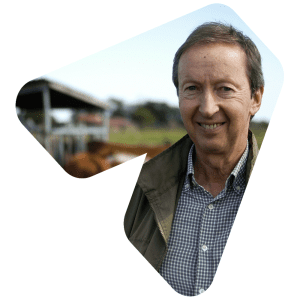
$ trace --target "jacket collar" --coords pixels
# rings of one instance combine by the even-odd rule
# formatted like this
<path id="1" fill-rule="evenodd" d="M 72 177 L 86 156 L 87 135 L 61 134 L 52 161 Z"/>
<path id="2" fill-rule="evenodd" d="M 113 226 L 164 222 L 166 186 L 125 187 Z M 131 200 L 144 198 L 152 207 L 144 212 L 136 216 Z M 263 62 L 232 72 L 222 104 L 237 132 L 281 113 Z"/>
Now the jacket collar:
<path id="1" fill-rule="evenodd" d="M 250 176 L 254 167 L 255 162 L 257 158 L 259 150 L 258 147 L 256 139 L 253 133 L 249 130 L 248 134 L 249 150 L 249 154 L 246 167 L 246 184 L 248 183 Z"/>
<path id="2" fill-rule="evenodd" d="M 187 134 L 185 136 L 166 150 L 144 164 L 139 178 L 138 183 L 146 195 L 150 202 L 165 192 L 171 187 L 178 182 L 178 179 L 186 172 L 188 155 L 190 149 L 193 143 Z"/>
<path id="3" fill-rule="evenodd" d="M 141 173 L 138 180 L 138 184 L 143 191 L 149 202 L 155 215 L 156 221 L 160 231 L 166 243 L 167 243 L 170 233 L 173 220 L 175 214 L 176 204 L 180 196 L 182 187 L 187 169 L 188 153 L 193 143 L 187 134 L 176 143 L 166 150 L 143 165 Z M 256 140 L 250 129 L 248 136 L 249 148 L 249 153 L 246 168 L 246 182 L 247 184 L 253 168 L 258 154 L 258 148 Z"/>
<path id="4" fill-rule="evenodd" d="M 144 192 L 149 198 L 147 199 L 154 199 L 158 195 L 164 193 L 171 186 L 176 183 L 181 175 L 186 173 L 187 167 L 188 154 L 192 144 L 192 142 L 188 135 L 185 136 L 166 150 L 144 164 L 139 178 L 138 183 Z M 258 146 L 254 134 L 249 130 L 248 136 L 249 148 L 249 154 L 246 167 L 246 182 L 248 182 L 258 154 Z"/>

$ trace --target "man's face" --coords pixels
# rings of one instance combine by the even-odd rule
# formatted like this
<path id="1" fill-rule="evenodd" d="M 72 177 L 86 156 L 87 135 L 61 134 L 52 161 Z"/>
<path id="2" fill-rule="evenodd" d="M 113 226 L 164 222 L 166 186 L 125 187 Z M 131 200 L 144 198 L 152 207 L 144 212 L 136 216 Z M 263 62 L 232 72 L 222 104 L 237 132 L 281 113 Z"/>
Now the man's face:
<path id="1" fill-rule="evenodd" d="M 208 45 L 194 45 L 181 55 L 178 68 L 179 94 L 179 105 L 185 128 L 195 145 L 197 151 L 208 153 L 229 154 L 237 151 L 241 153 L 246 147 L 249 124 L 251 115 L 253 115 L 259 110 L 263 91 L 263 88 L 251 98 L 250 82 L 246 72 L 246 56 L 243 50 L 237 45 L 223 44 L 212 44 Z"/>

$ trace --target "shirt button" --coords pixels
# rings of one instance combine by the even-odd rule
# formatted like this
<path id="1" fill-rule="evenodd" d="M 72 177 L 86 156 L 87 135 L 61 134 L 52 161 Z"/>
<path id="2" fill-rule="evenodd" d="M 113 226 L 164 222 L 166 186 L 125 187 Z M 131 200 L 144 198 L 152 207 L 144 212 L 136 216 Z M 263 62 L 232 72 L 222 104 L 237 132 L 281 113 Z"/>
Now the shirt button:
<path id="1" fill-rule="evenodd" d="M 199 291 L 199 294 L 203 293 L 205 290 L 201 288 Z"/>
<path id="2" fill-rule="evenodd" d="M 205 244 L 204 246 L 203 244 L 202 249 L 204 252 L 208 250 L 208 248 Z"/>
<path id="3" fill-rule="evenodd" d="M 214 207 L 213 204 L 209 204 L 208 207 L 211 211 Z"/>
<path id="4" fill-rule="evenodd" d="M 238 186 L 236 188 L 238 192 L 240 190 L 240 186 Z"/>
<path id="5" fill-rule="evenodd" d="M 187 190 L 189 188 L 189 184 L 186 184 L 185 187 Z"/>

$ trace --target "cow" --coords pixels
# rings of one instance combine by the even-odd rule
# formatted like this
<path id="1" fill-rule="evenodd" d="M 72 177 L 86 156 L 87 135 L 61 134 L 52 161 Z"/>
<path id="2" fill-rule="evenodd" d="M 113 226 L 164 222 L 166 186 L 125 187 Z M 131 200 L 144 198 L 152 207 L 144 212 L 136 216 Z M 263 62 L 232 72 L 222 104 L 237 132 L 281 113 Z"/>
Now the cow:
<path id="1" fill-rule="evenodd" d="M 168 143 L 160 146 L 132 145 L 113 143 L 108 143 L 101 141 L 93 141 L 88 143 L 88 151 L 79 153 L 70 158 L 64 167 L 64 170 L 69 174 L 75 177 L 80 178 L 87 178 L 109 169 L 122 163 L 130 159 L 141 155 L 147 153 L 146 160 L 147 161 L 160 153 L 168 148 L 172 144 Z"/>

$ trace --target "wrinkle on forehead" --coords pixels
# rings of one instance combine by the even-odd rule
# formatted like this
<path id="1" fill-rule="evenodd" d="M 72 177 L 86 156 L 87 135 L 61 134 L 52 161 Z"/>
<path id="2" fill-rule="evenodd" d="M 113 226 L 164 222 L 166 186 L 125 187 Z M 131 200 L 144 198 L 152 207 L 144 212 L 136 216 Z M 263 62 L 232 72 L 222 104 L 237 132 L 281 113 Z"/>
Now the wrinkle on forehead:
<path id="1" fill-rule="evenodd" d="M 194 74 L 199 76 L 199 69 L 203 69 L 202 76 L 209 77 L 213 76 L 217 78 L 223 77 L 225 80 L 224 76 L 229 78 L 236 75 L 245 76 L 247 77 L 246 55 L 241 47 L 237 45 L 217 44 L 213 44 L 209 45 L 195 45 L 186 50 L 182 55 L 179 62 L 178 69 L 179 81 L 180 78 L 193 76 L 193 72 Z M 217 46 L 223 46 L 227 48 L 225 52 L 221 50 L 223 49 Z M 207 72 L 204 71 L 207 67 Z"/>
<path id="2" fill-rule="evenodd" d="M 202 52 L 201 55 L 199 53 L 199 58 L 209 58 L 213 60 L 218 60 L 218 56 L 214 53 L 210 51 L 219 47 L 217 46 L 223 46 L 230 50 L 225 53 L 228 58 L 239 59 L 241 51 L 244 55 L 245 62 L 246 64 L 246 55 L 243 48 L 241 46 L 234 44 L 216 43 L 212 43 L 214 44 L 196 44 L 187 49 L 182 55 L 180 59 L 190 52 L 195 52 L 193 51 L 198 50 Z M 224 52 L 221 53 L 224 55 Z"/>

